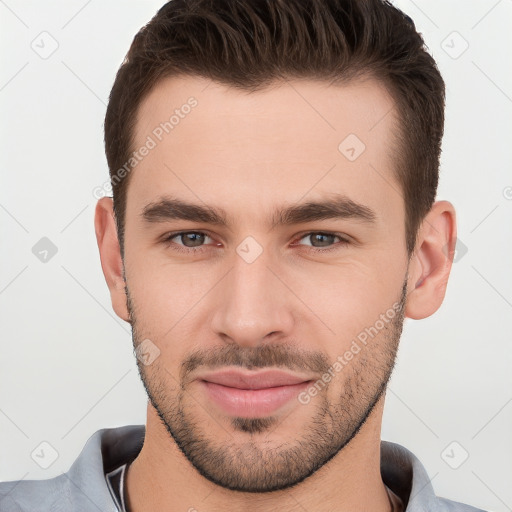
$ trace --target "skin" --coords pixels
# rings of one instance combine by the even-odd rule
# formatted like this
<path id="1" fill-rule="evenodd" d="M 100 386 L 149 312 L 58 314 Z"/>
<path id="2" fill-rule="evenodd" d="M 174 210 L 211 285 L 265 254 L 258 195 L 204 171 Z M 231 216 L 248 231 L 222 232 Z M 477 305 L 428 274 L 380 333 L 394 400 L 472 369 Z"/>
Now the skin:
<path id="1" fill-rule="evenodd" d="M 396 119 L 393 101 L 383 86 L 371 79 L 338 86 L 310 80 L 294 80 L 250 95 L 198 77 L 162 79 L 140 106 L 135 133 L 135 147 L 141 147 L 154 129 L 193 95 L 199 103 L 132 171 L 127 196 L 124 263 L 121 257 L 110 197 L 97 201 L 95 225 L 102 266 L 117 316 L 132 324 L 135 347 L 148 338 L 161 352 L 149 366 L 136 361 L 149 397 L 144 447 L 127 472 L 128 504 L 132 512 L 156 510 L 241 511 L 295 510 L 336 511 L 391 510 L 388 495 L 380 474 L 380 435 L 386 383 L 393 365 L 404 318 L 420 319 L 433 315 L 443 301 L 453 258 L 456 236 L 455 210 L 449 201 L 437 201 L 421 224 L 415 253 L 409 259 L 405 243 L 405 209 L 400 187 L 393 174 Z M 351 348 L 353 340 L 402 299 L 403 309 L 390 321 L 306 404 L 292 400 L 264 421 L 230 416 L 210 401 L 195 378 L 206 368 L 226 368 L 237 362 L 277 369 L 270 356 L 278 354 L 283 368 L 296 371 L 295 362 L 311 380 L 321 379 L 325 369 Z M 329 198 L 338 193 L 375 211 L 374 223 L 355 218 L 326 219 L 271 227 L 271 213 L 286 206 Z M 143 221 L 141 211 L 165 195 L 201 205 L 223 208 L 229 223 L 225 226 L 190 220 Z M 367 148 L 355 161 L 349 161 L 337 148 L 350 132 L 357 135 Z M 250 264 L 235 249 L 250 235 L 263 250 Z M 164 236 L 180 231 L 207 233 L 200 243 L 178 237 L 164 243 Z M 187 373 L 183 363 L 202 353 L 199 366 Z M 338 235 L 317 241 L 313 235 L 318 232 Z"/>

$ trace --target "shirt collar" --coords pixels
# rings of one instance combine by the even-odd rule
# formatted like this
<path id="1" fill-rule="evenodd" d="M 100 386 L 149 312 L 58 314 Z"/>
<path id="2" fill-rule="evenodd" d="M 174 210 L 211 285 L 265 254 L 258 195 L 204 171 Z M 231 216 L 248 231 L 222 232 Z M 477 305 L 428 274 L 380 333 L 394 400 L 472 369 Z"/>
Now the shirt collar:
<path id="1" fill-rule="evenodd" d="M 134 459 L 141 450 L 145 434 L 145 425 L 129 425 L 115 428 L 107 428 L 99 430 L 90 437 L 79 456 L 75 461 L 66 475 L 70 482 L 70 488 L 74 488 L 72 493 L 76 501 L 73 505 L 81 504 L 91 500 L 102 510 L 109 512 L 116 512 L 117 510 L 107 486 L 105 474 L 125 463 Z M 402 446 L 388 441 L 381 441 L 381 473 L 384 483 L 401 498 L 406 508 L 406 512 L 434 512 L 438 509 L 436 497 L 429 477 L 424 467 L 414 454 Z M 77 493 L 78 488 L 81 492 Z"/>

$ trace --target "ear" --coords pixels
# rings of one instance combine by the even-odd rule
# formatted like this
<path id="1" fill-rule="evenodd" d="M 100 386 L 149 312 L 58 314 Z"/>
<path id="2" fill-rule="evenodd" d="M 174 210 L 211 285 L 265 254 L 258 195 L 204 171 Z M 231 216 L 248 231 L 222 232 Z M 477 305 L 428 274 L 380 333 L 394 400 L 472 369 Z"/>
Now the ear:
<path id="1" fill-rule="evenodd" d="M 441 305 L 444 298 L 454 256 L 456 243 L 456 216 L 454 206 L 449 201 L 436 201 L 423 221 L 418 232 L 416 247 L 411 257 L 409 272 L 408 294 L 405 311 L 405 316 L 412 319 L 421 319 L 432 315 Z"/>
<path id="2" fill-rule="evenodd" d="M 96 206 L 95 215 L 95 230 L 100 256 L 102 269 L 111 295 L 112 306 L 116 314 L 125 321 L 130 322 L 130 317 L 127 306 L 127 300 L 123 275 L 123 262 L 121 256 L 113 208 L 113 200 L 109 197 L 104 197 L 99 200 Z"/>

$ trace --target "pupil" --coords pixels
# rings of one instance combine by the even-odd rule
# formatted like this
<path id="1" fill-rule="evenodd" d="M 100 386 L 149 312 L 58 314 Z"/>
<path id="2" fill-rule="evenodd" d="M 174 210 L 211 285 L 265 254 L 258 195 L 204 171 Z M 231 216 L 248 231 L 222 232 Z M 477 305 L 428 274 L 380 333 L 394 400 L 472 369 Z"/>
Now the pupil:
<path id="1" fill-rule="evenodd" d="M 184 241 L 186 246 L 197 246 L 201 244 L 204 240 L 204 234 L 198 233 L 189 233 L 187 234 L 186 234 L 184 240 L 182 235 L 182 241 Z M 189 240 L 190 242 L 191 240 L 192 244 L 193 245 L 188 245 Z M 194 245 L 194 242 L 198 242 L 196 243 Z"/>
<path id="2" fill-rule="evenodd" d="M 322 246 L 329 245 L 332 243 L 332 239 L 334 235 L 322 234 L 317 234 L 313 235 L 315 241 L 320 242 L 321 247 Z M 327 240 L 324 239 L 328 238 L 327 239 Z"/>

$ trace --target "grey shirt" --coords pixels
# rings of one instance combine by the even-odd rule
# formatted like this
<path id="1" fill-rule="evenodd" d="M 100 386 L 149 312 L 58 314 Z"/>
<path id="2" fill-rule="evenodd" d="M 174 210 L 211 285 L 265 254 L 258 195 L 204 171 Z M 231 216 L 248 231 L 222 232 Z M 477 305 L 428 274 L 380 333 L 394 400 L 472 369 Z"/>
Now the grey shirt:
<path id="1" fill-rule="evenodd" d="M 97 431 L 90 437 L 81 452 L 68 471 L 51 479 L 41 480 L 20 480 L 0 483 L 0 512 L 119 512 L 114 499 L 107 483 L 106 474 L 133 460 L 141 450 L 145 434 L 145 425 L 128 425 L 116 428 L 105 428 Z M 436 496 L 425 469 L 418 459 L 408 450 L 398 444 L 381 441 L 381 472 L 384 483 L 400 498 L 406 507 L 406 512 L 484 512 L 480 509 Z"/>

